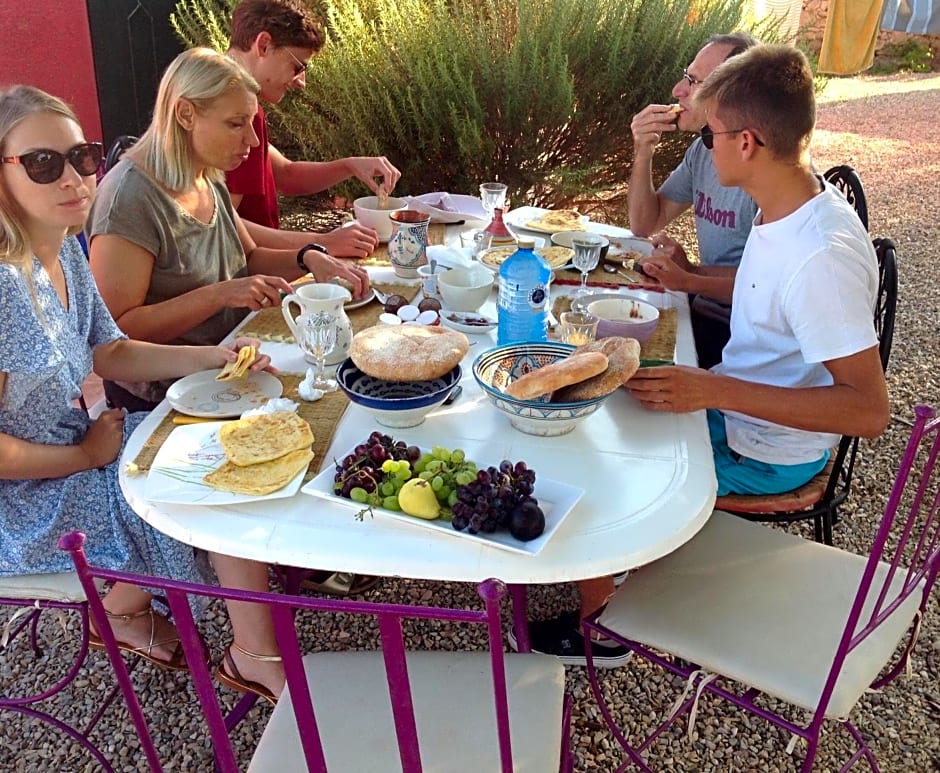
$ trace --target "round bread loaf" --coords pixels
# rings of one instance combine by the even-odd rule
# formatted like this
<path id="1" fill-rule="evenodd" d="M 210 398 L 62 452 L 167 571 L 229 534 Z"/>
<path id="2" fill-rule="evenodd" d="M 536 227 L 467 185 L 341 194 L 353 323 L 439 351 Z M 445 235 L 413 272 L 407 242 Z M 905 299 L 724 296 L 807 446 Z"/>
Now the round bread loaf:
<path id="1" fill-rule="evenodd" d="M 628 381 L 636 373 L 640 363 L 640 344 L 636 339 L 620 337 L 607 337 L 584 345 L 578 348 L 575 353 L 600 351 L 608 356 L 608 367 L 604 372 L 580 382 L 563 388 L 554 393 L 551 402 L 576 402 L 591 399 L 609 394 Z"/>
<path id="2" fill-rule="evenodd" d="M 533 399 L 541 395 L 553 392 L 566 386 L 577 383 L 605 371 L 607 367 L 607 356 L 600 352 L 574 352 L 565 358 L 527 373 L 515 380 L 504 390 L 506 394 L 518 399 Z"/>
<path id="3" fill-rule="evenodd" d="M 352 339 L 349 355 L 356 366 L 369 376 L 388 381 L 426 381 L 444 376 L 459 364 L 468 351 L 469 341 L 465 335 L 459 332 L 441 327 L 431 327 L 423 325 L 384 326 L 370 327 L 358 333 Z"/>

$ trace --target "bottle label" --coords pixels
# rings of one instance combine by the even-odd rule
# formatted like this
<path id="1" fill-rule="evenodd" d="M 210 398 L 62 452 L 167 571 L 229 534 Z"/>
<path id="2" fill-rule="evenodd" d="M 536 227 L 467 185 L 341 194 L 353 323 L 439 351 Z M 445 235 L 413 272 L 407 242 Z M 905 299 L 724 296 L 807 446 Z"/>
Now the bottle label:
<path id="1" fill-rule="evenodd" d="M 530 307 L 534 310 L 539 311 L 546 307 L 548 296 L 548 290 L 545 284 L 537 284 L 529 291 L 527 300 Z"/>

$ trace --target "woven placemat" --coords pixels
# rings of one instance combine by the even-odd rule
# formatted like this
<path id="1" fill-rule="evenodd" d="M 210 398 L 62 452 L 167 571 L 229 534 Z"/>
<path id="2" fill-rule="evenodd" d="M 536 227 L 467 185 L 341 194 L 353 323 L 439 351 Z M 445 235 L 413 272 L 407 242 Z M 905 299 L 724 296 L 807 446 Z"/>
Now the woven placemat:
<path id="1" fill-rule="evenodd" d="M 297 393 L 297 387 L 305 375 L 281 373 L 277 377 L 283 385 L 283 397 L 292 399 L 299 404 L 297 413 L 310 424 L 314 437 L 312 448 L 315 455 L 309 466 L 304 478 L 304 484 L 317 474 L 326 461 L 326 452 L 330 445 L 337 426 L 349 404 L 349 400 L 343 392 L 339 391 L 325 394 L 321 400 L 314 402 L 301 401 Z M 141 473 L 149 471 L 158 451 L 176 426 L 173 419 L 184 415 L 172 409 L 145 442 L 141 450 L 133 462 Z"/>
<path id="2" fill-rule="evenodd" d="M 601 264 L 588 274 L 588 285 L 594 287 L 643 289 L 649 291 L 664 292 L 664 288 L 658 280 L 634 270 L 618 267 L 623 274 L 619 273 L 615 274 L 604 272 Z M 556 273 L 553 279 L 553 284 L 566 285 L 580 285 L 580 272 L 565 270 Z"/>
<path id="3" fill-rule="evenodd" d="M 659 324 L 651 337 L 645 344 L 641 345 L 641 366 L 649 366 L 674 363 L 677 333 L 678 309 L 660 309 Z M 558 296 L 553 303 L 553 314 L 558 319 L 562 313 L 571 310 L 571 298 L 567 296 Z"/>
<path id="4" fill-rule="evenodd" d="M 387 248 L 387 243 L 380 243 L 369 257 L 358 261 L 359 265 L 366 266 L 390 266 L 390 261 Z M 446 225 L 442 223 L 431 223 L 428 228 L 428 245 L 440 245 L 444 244 L 446 231 Z"/>
<path id="5" fill-rule="evenodd" d="M 285 321 L 280 307 L 261 310 L 241 328 L 237 331 L 237 335 L 255 337 L 263 341 L 294 343 L 294 338 Z M 373 302 L 346 312 L 355 333 L 377 324 L 379 315 L 385 310 L 379 302 Z M 416 295 L 419 288 L 414 285 L 386 284 L 375 284 L 377 288 L 389 295 L 398 294 L 410 299 Z"/>

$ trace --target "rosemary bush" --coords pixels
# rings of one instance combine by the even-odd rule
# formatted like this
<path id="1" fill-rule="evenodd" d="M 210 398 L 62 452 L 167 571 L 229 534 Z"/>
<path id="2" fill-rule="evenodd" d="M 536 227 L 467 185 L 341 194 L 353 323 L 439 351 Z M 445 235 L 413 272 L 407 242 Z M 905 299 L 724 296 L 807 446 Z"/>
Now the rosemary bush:
<path id="1" fill-rule="evenodd" d="M 560 205 L 585 202 L 627 180 L 632 154 L 629 124 L 634 114 L 652 101 L 671 103 L 670 89 L 709 35 L 743 28 L 745 0 L 322 0 L 329 35 L 326 47 L 311 63 L 305 93 L 295 92 L 272 111 L 277 142 L 312 160 L 358 155 L 387 155 L 404 173 L 397 190 L 407 194 L 438 190 L 475 193 L 481 181 L 496 179 L 507 183 L 512 204 Z M 235 0 L 180 0 L 171 21 L 184 43 L 227 47 L 227 19 Z M 690 137 L 673 137 L 659 155 L 675 163 Z M 338 191 L 345 194 L 361 193 L 361 185 Z"/>

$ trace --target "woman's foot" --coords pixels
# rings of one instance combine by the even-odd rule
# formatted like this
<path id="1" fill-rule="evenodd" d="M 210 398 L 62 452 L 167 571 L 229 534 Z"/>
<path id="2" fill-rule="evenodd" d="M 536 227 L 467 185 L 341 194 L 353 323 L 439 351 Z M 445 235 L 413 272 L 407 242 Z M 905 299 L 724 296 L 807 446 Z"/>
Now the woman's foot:
<path id="1" fill-rule="evenodd" d="M 279 655 L 259 654 L 246 649 L 233 642 L 225 654 L 216 674 L 219 681 L 233 689 L 256 694 L 272 703 L 276 703 L 285 686 L 285 676 L 283 664 Z"/>
<path id="2" fill-rule="evenodd" d="M 124 613 L 105 610 L 113 633 L 120 649 L 142 657 L 161 667 L 173 670 L 187 670 L 188 666 L 176 628 L 167 618 L 155 612 L 149 605 L 146 609 Z M 104 649 L 103 641 L 93 623 L 90 623 L 90 646 L 95 649 Z"/>

